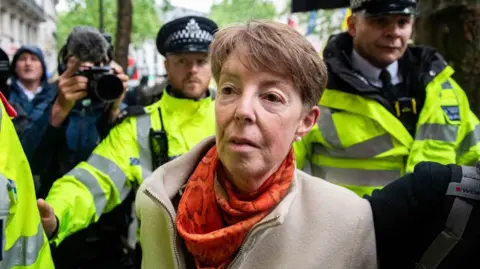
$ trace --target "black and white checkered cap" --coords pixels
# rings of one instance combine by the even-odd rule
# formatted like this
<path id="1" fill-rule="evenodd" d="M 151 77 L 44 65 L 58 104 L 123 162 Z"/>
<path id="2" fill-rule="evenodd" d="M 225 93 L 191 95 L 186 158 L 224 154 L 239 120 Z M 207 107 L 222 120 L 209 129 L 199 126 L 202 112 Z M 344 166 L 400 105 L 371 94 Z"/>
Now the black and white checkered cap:
<path id="1" fill-rule="evenodd" d="M 185 17 L 179 18 L 168 23 L 163 26 L 158 33 L 156 43 L 159 53 L 165 57 L 167 53 L 190 52 L 207 52 L 209 46 L 213 40 L 214 34 L 218 29 L 217 24 L 208 18 L 196 16 L 189 16 Z"/>
<path id="2" fill-rule="evenodd" d="M 365 15 L 370 16 L 375 16 L 385 14 L 399 14 L 414 15 L 416 6 L 416 0 L 350 0 L 350 7 L 352 10 L 352 12 L 361 12 Z"/>

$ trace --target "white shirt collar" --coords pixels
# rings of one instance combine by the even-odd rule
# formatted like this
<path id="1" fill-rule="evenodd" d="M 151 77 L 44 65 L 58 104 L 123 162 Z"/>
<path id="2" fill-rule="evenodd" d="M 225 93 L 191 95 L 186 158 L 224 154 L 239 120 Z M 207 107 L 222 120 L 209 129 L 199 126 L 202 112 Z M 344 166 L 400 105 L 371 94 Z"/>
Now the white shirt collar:
<path id="1" fill-rule="evenodd" d="M 44 87 L 40 86 L 34 91 L 31 91 L 27 90 L 25 86 L 18 80 L 16 82 L 22 91 L 26 96 L 28 100 L 28 101 L 32 101 L 35 97 L 35 96 L 41 92 L 42 92 L 43 88 Z"/>
<path id="2" fill-rule="evenodd" d="M 352 64 L 355 70 L 359 72 L 367 79 L 369 83 L 376 87 L 382 88 L 383 84 L 379 77 L 382 70 L 374 66 L 354 50 L 353 49 L 351 60 L 352 58 Z M 400 83 L 404 80 L 399 70 L 398 60 L 394 62 L 385 68 L 390 74 L 392 78 L 392 84 L 395 85 Z"/>

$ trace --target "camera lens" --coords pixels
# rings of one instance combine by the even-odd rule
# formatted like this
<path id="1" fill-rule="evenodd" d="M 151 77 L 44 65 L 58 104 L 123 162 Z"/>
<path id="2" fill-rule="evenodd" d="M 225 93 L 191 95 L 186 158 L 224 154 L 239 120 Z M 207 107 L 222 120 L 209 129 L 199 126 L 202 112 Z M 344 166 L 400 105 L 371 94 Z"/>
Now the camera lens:
<path id="1" fill-rule="evenodd" d="M 96 96 L 103 102 L 108 103 L 113 102 L 121 96 L 123 92 L 123 83 L 116 75 L 108 74 L 102 76 L 98 81 L 95 91 Z"/>

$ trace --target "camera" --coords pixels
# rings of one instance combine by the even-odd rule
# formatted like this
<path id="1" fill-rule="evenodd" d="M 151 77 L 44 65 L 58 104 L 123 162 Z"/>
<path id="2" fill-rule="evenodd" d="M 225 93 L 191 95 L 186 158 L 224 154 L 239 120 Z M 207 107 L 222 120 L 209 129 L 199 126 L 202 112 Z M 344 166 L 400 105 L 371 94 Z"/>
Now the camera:
<path id="1" fill-rule="evenodd" d="M 87 95 L 86 99 L 90 99 L 91 103 L 111 103 L 117 100 L 123 94 L 124 90 L 123 83 L 116 75 L 113 68 L 108 65 L 112 61 L 113 55 L 113 48 L 111 35 L 101 33 L 95 28 L 88 26 L 77 26 L 72 31 L 67 38 L 67 42 L 62 48 L 59 53 L 58 62 L 58 70 L 61 75 L 67 68 L 67 64 L 69 56 L 74 56 L 82 63 L 90 63 L 95 65 L 88 68 L 75 72 L 74 76 L 83 76 L 88 79 L 87 88 Z"/>
<path id="2" fill-rule="evenodd" d="M 7 54 L 1 49 L 0 50 L 0 90 L 2 91 L 6 91 L 7 83 L 7 81 L 10 76 L 10 67 L 9 58 Z"/>
<path id="3" fill-rule="evenodd" d="M 123 91 L 123 83 L 114 73 L 113 69 L 108 66 L 93 66 L 88 68 L 81 71 L 75 73 L 76 76 L 83 76 L 87 77 L 88 81 L 87 86 L 87 97 L 94 103 L 102 102 L 103 103 L 111 103 L 118 99 L 122 95 Z"/>

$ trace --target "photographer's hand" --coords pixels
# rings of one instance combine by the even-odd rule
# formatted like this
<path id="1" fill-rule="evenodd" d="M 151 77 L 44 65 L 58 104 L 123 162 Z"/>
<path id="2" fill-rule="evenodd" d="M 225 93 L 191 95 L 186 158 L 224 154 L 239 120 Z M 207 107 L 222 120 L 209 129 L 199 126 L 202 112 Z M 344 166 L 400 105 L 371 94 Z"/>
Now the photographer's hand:
<path id="1" fill-rule="evenodd" d="M 50 122 L 52 126 L 57 127 L 61 126 L 67 117 L 77 100 L 84 98 L 87 94 L 87 86 L 88 78 L 81 76 L 73 76 L 80 66 L 80 62 L 74 58 L 69 60 L 69 64 L 67 70 L 59 77 L 58 86 L 58 95 L 56 99 L 52 108 L 52 112 Z"/>
<path id="2" fill-rule="evenodd" d="M 126 93 L 126 89 L 128 88 L 128 82 L 129 78 L 124 72 L 122 67 L 115 62 L 113 60 L 110 64 L 118 78 L 122 81 L 124 86 L 124 90 L 122 94 L 113 104 L 110 111 L 110 115 L 109 119 L 110 123 L 113 123 L 116 119 L 120 113 L 120 107 Z"/>

